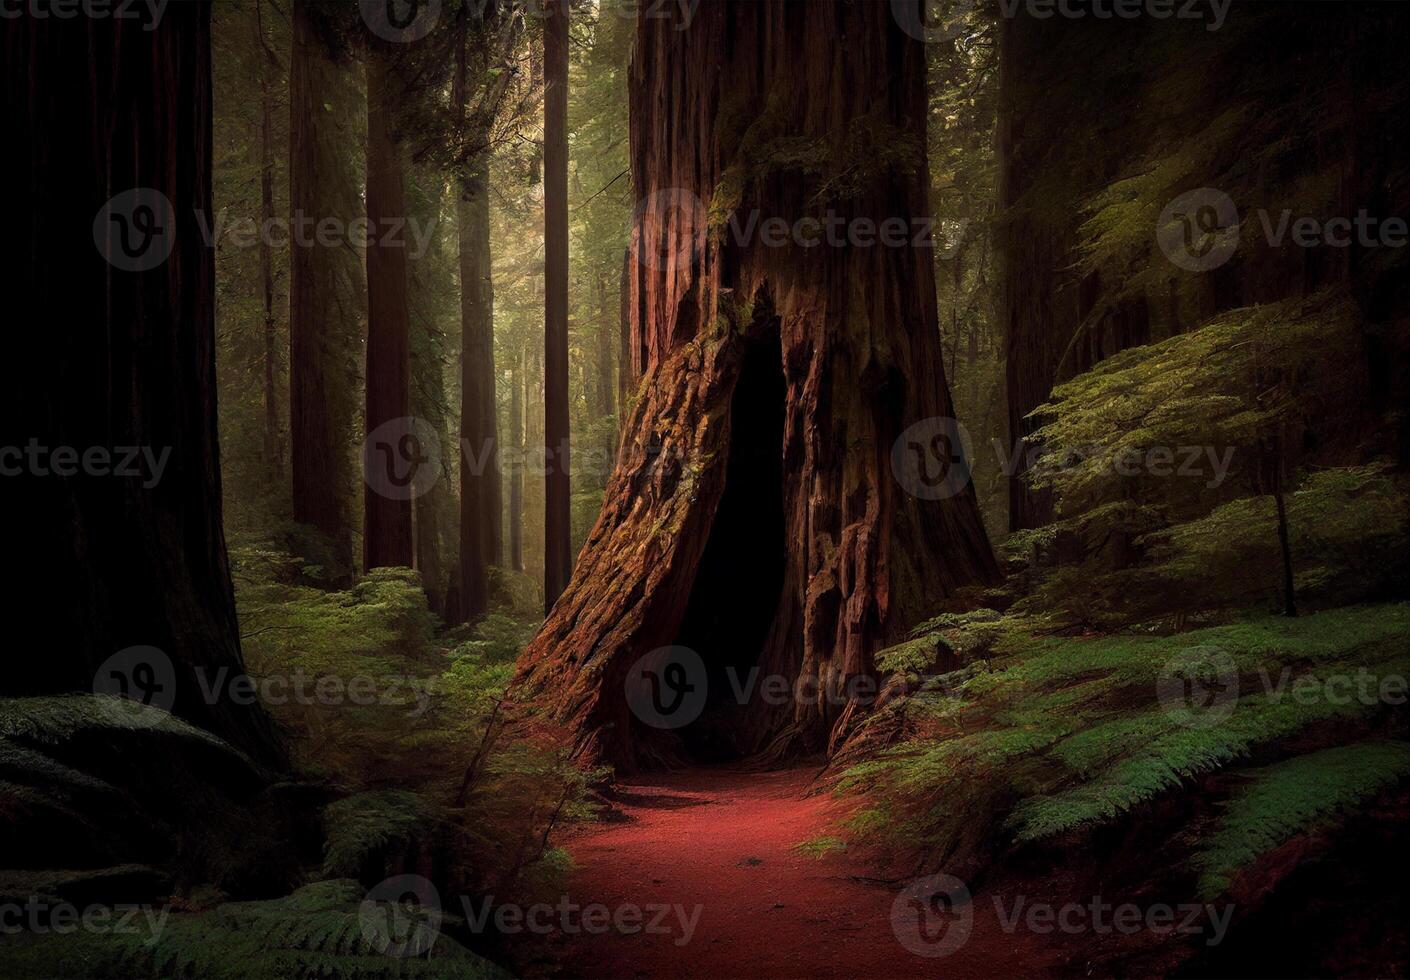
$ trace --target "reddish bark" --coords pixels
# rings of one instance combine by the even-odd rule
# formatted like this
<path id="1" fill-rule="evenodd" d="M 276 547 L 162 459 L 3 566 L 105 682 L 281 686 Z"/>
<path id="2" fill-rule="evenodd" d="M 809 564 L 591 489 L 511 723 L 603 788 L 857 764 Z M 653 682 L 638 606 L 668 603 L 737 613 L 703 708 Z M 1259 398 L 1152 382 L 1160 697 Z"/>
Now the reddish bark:
<path id="1" fill-rule="evenodd" d="M 626 423 L 628 407 L 637 380 L 632 370 L 631 345 L 631 290 L 630 285 L 631 255 L 629 250 L 624 252 L 619 283 L 619 321 L 617 363 L 618 395 L 617 401 L 619 414 L 618 425 L 619 432 Z"/>
<path id="2" fill-rule="evenodd" d="M 604 505 L 569 586 L 521 660 L 515 691 L 572 732 L 579 752 L 630 767 L 680 750 L 673 735 L 637 724 L 622 696 L 627 672 L 638 656 L 686 637 L 700 642 L 712 669 L 741 652 L 717 645 L 731 630 L 737 608 L 764 606 L 744 655 L 768 674 L 835 685 L 874 673 L 873 654 L 962 587 L 998 575 L 970 488 L 945 501 L 908 496 L 890 472 L 891 449 L 900 431 L 918 420 L 952 415 L 941 359 L 931 251 L 920 247 L 767 247 L 708 226 L 704 206 L 669 207 L 672 200 L 727 201 L 741 219 L 817 215 L 820 201 L 845 219 L 917 218 L 926 214 L 924 46 L 904 35 L 883 3 L 811 5 L 765 2 L 702 4 L 689 25 L 641 17 L 632 80 L 632 171 L 637 192 L 645 202 L 630 266 L 631 376 L 641 378 Z M 751 702 L 726 735 L 740 753 L 823 749 L 856 715 L 856 702 L 833 703 L 818 690 L 778 707 Z M 772 147 L 810 147 L 808 168 L 773 164 Z M 776 593 L 764 595 L 759 569 L 777 567 Z M 762 515 L 772 505 L 779 511 L 776 529 Z"/>
<path id="3" fill-rule="evenodd" d="M 396 76 L 379 45 L 373 44 L 367 58 L 367 107 L 368 111 L 366 201 L 368 224 L 372 231 L 367 249 L 368 327 L 367 331 L 365 432 L 369 435 L 385 424 L 410 416 L 410 368 L 407 258 L 402 236 L 383 236 L 380 229 L 400 228 L 406 217 L 403 162 L 392 131 Z M 411 566 L 413 562 L 412 502 L 409 498 L 378 492 L 375 481 L 364 481 L 364 567 Z"/>
<path id="4" fill-rule="evenodd" d="M 281 475 L 283 470 L 277 387 L 277 331 L 274 304 L 273 248 L 268 236 L 260 236 L 260 267 L 263 305 L 264 347 L 264 421 L 263 447 L 265 462 L 275 476 Z M 268 42 L 264 30 L 261 3 L 257 2 L 255 22 L 256 42 L 263 57 L 260 72 L 261 101 L 260 148 L 261 219 L 268 226 L 272 226 L 275 219 L 274 183 L 275 171 L 273 147 L 274 85 L 280 70 L 279 62 Z"/>
<path id="5" fill-rule="evenodd" d="M 545 267 L 545 440 L 547 467 L 545 494 L 545 563 L 544 598 L 546 614 L 566 587 L 572 572 L 568 372 L 568 167 L 567 150 L 568 0 L 544 0 L 545 15 L 544 32 L 545 127 L 544 148 Z"/>
<path id="6" fill-rule="evenodd" d="M 508 513 L 509 566 L 513 571 L 522 572 L 524 568 L 522 530 L 522 521 L 524 490 L 523 460 L 524 443 L 523 418 L 524 402 L 523 391 L 526 383 L 524 359 L 521 353 L 512 369 L 510 380 L 511 393 L 510 414 L 510 444 L 515 461 L 509 476 Z"/>
<path id="7" fill-rule="evenodd" d="M 461 430 L 460 575 L 461 617 L 470 622 L 484 614 L 488 604 L 488 566 L 494 558 L 491 512 L 498 518 L 498 472 L 494 417 L 492 298 L 488 187 L 487 173 L 482 165 L 463 183 L 458 208 L 462 322 L 461 390 L 462 394 Z"/>

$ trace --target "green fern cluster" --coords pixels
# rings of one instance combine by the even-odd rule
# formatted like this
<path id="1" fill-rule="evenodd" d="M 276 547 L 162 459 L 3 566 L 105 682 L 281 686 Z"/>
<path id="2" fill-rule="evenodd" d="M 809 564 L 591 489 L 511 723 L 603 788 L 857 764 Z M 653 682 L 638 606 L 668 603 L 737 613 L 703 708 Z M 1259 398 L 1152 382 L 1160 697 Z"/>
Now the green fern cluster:
<path id="1" fill-rule="evenodd" d="M 1410 672 L 1410 603 L 1348 607 L 1294 620 L 1273 617 L 1172 636 L 1143 635 L 1095 638 L 1029 637 L 1026 651 L 1004 642 L 1005 655 L 961 672 L 939 700 L 912 695 L 905 704 L 911 737 L 845 770 L 838 781 L 839 792 L 862 792 L 895 805 L 864 810 L 848 826 L 853 839 L 901 848 L 934 850 L 942 861 L 991 839 L 1014 844 L 1032 843 L 1110 823 L 1155 798 L 1192 787 L 1200 777 L 1235 766 L 1296 736 L 1313 731 L 1355 733 L 1388 710 L 1384 705 L 1352 699 L 1300 699 L 1277 687 L 1286 671 L 1319 679 L 1364 670 L 1383 677 Z M 1239 672 L 1242 692 L 1227 717 L 1207 726 L 1189 726 L 1159 703 L 1156 683 L 1166 665 L 1192 647 L 1218 647 Z"/>
<path id="2" fill-rule="evenodd" d="M 307 886 L 286 897 L 275 900 L 224 904 L 202 914 L 171 913 L 156 934 L 19 934 L 0 957 L 7 976 L 16 978 L 39 977 L 147 978 L 157 976 L 183 980 L 385 980 L 419 978 L 478 980 L 507 976 L 503 971 L 444 935 L 437 935 L 420 956 L 396 957 L 378 948 L 376 932 L 366 928 L 363 913 L 365 890 L 354 880 L 328 880 Z"/>
<path id="3" fill-rule="evenodd" d="M 401 790 L 387 790 L 361 793 L 334 802 L 325 809 L 325 856 L 322 873 L 329 878 L 357 877 L 371 858 L 401 848 L 426 835 L 437 822 L 437 817 L 423 798 L 414 793 Z"/>
<path id="4" fill-rule="evenodd" d="M 1224 808 L 1215 830 L 1202 840 L 1192 862 L 1200 874 L 1199 888 L 1206 897 L 1225 893 L 1237 871 L 1294 836 L 1330 827 L 1362 803 L 1410 776 L 1410 742 L 1370 741 L 1317 751 L 1247 772 L 1249 781 L 1236 792 Z"/>

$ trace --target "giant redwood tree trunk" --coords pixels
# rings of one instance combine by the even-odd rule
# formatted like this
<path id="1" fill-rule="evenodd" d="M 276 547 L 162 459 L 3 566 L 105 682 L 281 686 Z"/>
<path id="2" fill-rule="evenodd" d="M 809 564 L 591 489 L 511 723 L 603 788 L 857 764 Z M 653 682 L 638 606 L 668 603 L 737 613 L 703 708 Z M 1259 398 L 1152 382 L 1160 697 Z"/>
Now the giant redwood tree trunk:
<path id="1" fill-rule="evenodd" d="M 640 378 L 605 503 L 568 587 L 519 664 L 515 694 L 572 732 L 579 752 L 629 767 L 683 752 L 783 753 L 827 748 L 859 713 L 847 682 L 874 673 L 874 653 L 967 584 L 990 581 L 998 574 L 970 487 L 939 501 L 912 497 L 892 474 L 892 446 L 908 425 L 953 413 L 941 362 L 931 251 L 911 244 L 917 220 L 927 214 L 924 47 L 897 28 L 888 4 L 762 2 L 701 4 L 691 24 L 641 17 L 632 78 L 632 172 L 641 203 L 630 266 L 631 376 Z M 691 647 L 706 664 L 711 704 L 699 722 L 671 732 L 642 724 L 629 707 L 623 689 L 639 657 L 670 643 Z M 821 218 L 827 213 L 847 220 L 901 218 L 908 227 L 904 247 L 786 243 L 778 247 L 730 229 L 727 220 Z M 741 683 L 753 668 L 794 681 L 798 695 L 776 705 L 757 698 L 731 708 L 727 667 Z"/>
<path id="2" fill-rule="evenodd" d="M 568 349 L 568 194 L 567 97 L 569 53 L 568 0 L 545 0 L 544 45 L 544 79 L 545 351 L 544 357 L 546 474 L 545 479 L 545 560 L 544 597 L 547 614 L 567 585 L 572 572 L 569 434 Z"/>
<path id="3" fill-rule="evenodd" d="M 351 573 L 352 551 L 349 491 L 353 485 L 350 452 L 356 408 L 348 376 L 351 370 L 345 337 L 353 332 L 357 314 L 358 258 L 349 248 L 318 243 L 309 231 L 291 243 L 290 309 L 290 438 L 293 517 L 320 532 L 331 549 L 330 559 L 341 577 Z M 329 23 L 338 11 L 306 0 L 292 2 L 293 37 L 290 68 L 290 204 L 294 225 L 340 218 L 346 228 L 357 215 L 356 200 L 350 196 L 346 173 L 350 146 L 342 110 L 347 82 L 339 51 L 335 24 Z"/>
<path id="4" fill-rule="evenodd" d="M 366 209 L 370 233 L 367 252 L 368 321 L 366 350 L 365 429 L 369 437 L 381 427 L 407 417 L 410 412 L 410 324 L 407 259 L 403 236 L 383 236 L 383 229 L 403 227 L 406 217 L 402 154 L 392 134 L 397 82 L 388 54 L 374 41 L 370 46 L 367 61 L 367 141 Z M 364 568 L 413 565 L 412 502 L 404 496 L 378 492 L 379 481 L 364 481 Z M 369 455 L 364 465 L 374 465 L 377 461 Z"/>
<path id="5" fill-rule="evenodd" d="M 488 172 L 482 160 L 463 183 L 458 200 L 459 258 L 462 316 L 460 462 L 460 533 L 459 564 L 461 612 L 465 621 L 477 620 L 488 606 L 488 566 L 496 560 L 496 529 L 500 508 L 498 455 L 494 390 L 493 331 L 493 303 Z"/>
<path id="6" fill-rule="evenodd" d="M 267 714 L 216 683 L 217 696 L 207 697 L 200 684 L 244 673 L 223 529 L 216 412 L 214 250 L 203 238 L 201 221 L 211 222 L 212 131 L 209 5 L 185 2 L 168 7 L 157 29 L 117 18 L 6 18 L 0 26 L 4 54 L 3 121 L 13 142 L 2 163 L 7 186 L 16 189 L 4 248 L 6 269 L 42 318 L 11 334 L 14 370 L 6 385 L 5 446 L 35 446 L 37 463 L 16 474 L 8 452 L 4 479 L 8 553 L 23 569 L 7 587 L 7 608 L 43 640 L 14 651 L 0 677 L 0 693 L 8 697 L 94 691 L 97 668 L 126 647 L 156 647 L 173 665 L 169 692 L 158 655 L 140 651 L 121 663 L 137 686 L 151 685 L 152 700 L 268 762 L 283 756 Z M 146 447 L 163 464 L 155 467 L 127 447 Z"/>

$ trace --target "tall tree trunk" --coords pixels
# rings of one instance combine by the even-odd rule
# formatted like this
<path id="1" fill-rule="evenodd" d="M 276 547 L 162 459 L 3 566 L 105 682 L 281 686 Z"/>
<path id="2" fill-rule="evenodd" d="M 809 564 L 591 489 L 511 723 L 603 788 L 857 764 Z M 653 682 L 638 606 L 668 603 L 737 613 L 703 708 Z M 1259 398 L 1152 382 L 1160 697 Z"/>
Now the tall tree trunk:
<path id="1" fill-rule="evenodd" d="M 706 205 L 723 188 L 739 217 L 817 218 L 822 208 L 848 220 L 917 219 L 927 214 L 925 51 L 898 28 L 887 3 L 811 5 L 805 18 L 786 0 L 703 5 L 689 24 L 641 16 L 632 83 L 632 171 L 644 205 L 631 247 L 632 370 L 643 376 L 602 510 L 568 588 L 520 661 L 514 696 L 539 703 L 574 735 L 578 752 L 631 766 L 707 744 L 713 716 L 734 752 L 773 755 L 828 748 L 858 716 L 876 653 L 963 586 L 996 580 L 997 570 L 969 485 L 942 499 L 910 495 L 892 470 L 893 447 L 910 425 L 954 415 L 942 367 L 931 251 L 909 247 L 765 248 L 759 238 L 709 234 Z M 669 732 L 636 717 L 624 692 L 646 655 L 669 643 L 697 650 L 710 691 L 728 695 L 728 668 L 741 684 L 751 667 L 798 682 L 797 696 L 780 705 L 757 699 Z M 816 146 L 818 161 L 870 155 L 872 148 L 852 145 L 860 132 L 911 151 L 829 193 L 826 176 L 773 167 L 753 153 L 773 140 Z M 736 119 L 754 120 L 745 139 Z"/>
<path id="2" fill-rule="evenodd" d="M 366 209 L 370 233 L 367 254 L 368 321 L 366 353 L 365 430 L 368 437 L 364 467 L 394 465 L 377 455 L 384 451 L 401 452 L 387 431 L 405 429 L 410 412 L 410 366 L 407 256 L 403 236 L 383 236 L 381 229 L 402 228 L 406 217 L 403 160 L 392 130 L 397 78 L 381 45 L 372 44 L 367 57 L 367 142 Z M 381 479 L 364 480 L 364 560 L 366 568 L 413 565 L 412 503 L 407 493 L 390 493 Z"/>
<path id="3" fill-rule="evenodd" d="M 548 468 L 545 492 L 545 562 L 544 597 L 546 614 L 567 586 L 572 572 L 568 370 L 568 254 L 567 161 L 568 0 L 545 0 L 546 15 L 544 32 L 545 120 L 544 151 L 545 267 L 545 440 Z"/>
<path id="4" fill-rule="evenodd" d="M 524 354 L 521 350 L 514 364 L 511 379 L 510 438 L 514 463 L 510 469 L 508 509 L 509 533 L 509 566 L 516 572 L 524 572 L 522 525 L 524 505 L 524 467 L 525 447 L 523 418 L 526 371 Z"/>
<path id="5" fill-rule="evenodd" d="M 409 256 L 411 332 L 411 416 L 425 420 L 446 448 L 452 444 L 447 397 L 446 353 L 440 324 L 441 298 L 453 294 L 458 286 L 442 252 L 439 235 L 434 237 L 428 253 Z M 455 455 L 443 451 L 438 461 L 439 475 L 426 491 L 414 497 L 415 568 L 420 572 L 430 607 L 448 622 L 457 622 L 458 609 L 452 609 L 452 598 L 459 593 L 450 580 L 453 563 L 448 558 L 447 528 L 453 524 L 454 484 L 449 471 Z M 420 174 L 413 169 L 410 174 L 414 191 L 409 197 L 411 217 L 427 228 L 436 227 L 445 206 L 443 175 L 436 170 Z"/>
<path id="6" fill-rule="evenodd" d="M 314 527 L 328 540 L 336 578 L 347 579 L 352 567 L 349 490 L 353 484 L 349 453 L 355 409 L 350 387 L 342 376 L 348 369 L 341 335 L 351 332 L 349 277 L 355 279 L 354 257 L 307 239 L 291 242 L 290 311 L 290 418 L 293 514 L 295 521 Z M 338 114 L 328 108 L 336 99 L 334 92 L 346 84 L 345 68 L 337 61 L 327 39 L 326 12 L 309 0 L 295 0 L 292 5 L 293 34 L 290 70 L 290 206 L 295 229 L 304 221 L 353 218 L 352 203 L 345 195 L 343 163 L 349 149 L 338 130 Z"/>
<path id="7" fill-rule="evenodd" d="M 460 612 L 468 622 L 484 614 L 488 603 L 488 565 L 495 559 L 493 526 L 498 518 L 498 494 L 493 491 L 499 480 L 494 404 L 492 301 L 488 184 L 487 165 L 482 161 L 463 183 L 458 204 L 459 248 L 462 317 L 461 406 Z"/>
<path id="8" fill-rule="evenodd" d="M 1009 530 L 1036 527 L 1052 518 L 1051 493 L 1026 484 L 1026 440 L 1034 425 L 1027 415 L 1045 400 L 1054 382 L 1054 368 L 1064 342 L 1075 324 L 1062 320 L 1069 289 L 1059 281 L 1073 237 L 1071 222 L 1042 224 L 1040 215 L 1024 212 L 1023 219 L 998 223 L 995 246 L 1000 257 L 1001 283 L 998 300 L 1000 325 L 1005 337 L 1005 389 L 1007 393 L 1009 451 L 1018 465 L 1009 475 Z M 1043 172 L 1043 143 L 1028 136 L 1026 126 L 1040 126 L 1043 116 L 1032 108 L 1035 79 L 1025 76 L 1039 26 L 1026 19 L 1020 24 L 1009 18 L 999 18 L 1000 88 L 996 147 L 999 166 L 998 205 L 1001 213 L 1016 211 Z"/>
<path id="9" fill-rule="evenodd" d="M 6 386 L 5 424 L 25 429 L 3 444 L 44 447 L 38 464 L 5 481 L 8 546 L 26 567 L 8 588 L 9 609 L 44 627 L 48 649 L 12 656 L 0 678 L 0 695 L 15 696 L 94 691 L 97 668 L 124 647 L 157 647 L 162 655 L 136 651 L 146 666 L 128 678 L 175 712 L 268 763 L 284 759 L 279 741 L 262 707 L 234 696 L 218 679 L 244 673 L 223 529 L 216 411 L 214 250 L 203 241 L 201 222 L 212 220 L 212 120 L 209 5 L 172 4 L 157 27 L 145 31 L 119 19 L 7 17 L 3 23 L 4 125 L 13 142 L 3 161 L 7 187 L 25 189 L 10 201 L 13 222 L 4 244 L 5 267 L 49 325 L 12 332 L 16 370 Z M 201 687 L 214 681 L 218 695 L 208 698 Z M 124 447 L 146 447 L 133 461 Z M 121 475 L 134 462 L 142 475 Z"/>
<path id="10" fill-rule="evenodd" d="M 264 419 L 263 448 L 265 463 L 271 474 L 278 478 L 283 472 L 277 387 L 278 339 L 274 303 L 273 247 L 268 235 L 261 235 L 259 249 L 263 307 L 264 357 Z M 278 72 L 278 61 L 268 43 L 264 30 L 261 3 L 257 2 L 255 24 L 258 45 L 263 58 L 260 73 L 261 98 L 260 151 L 261 217 L 265 227 L 271 227 L 276 217 L 274 191 L 275 167 L 273 149 L 274 83 Z"/>
<path id="11" fill-rule="evenodd" d="M 480 366 L 484 427 L 489 448 L 487 464 L 483 518 L 485 526 L 486 562 L 493 566 L 503 566 L 505 559 L 505 545 L 503 520 L 504 496 L 498 426 L 497 379 L 494 349 L 494 301 L 492 279 L 492 251 L 486 218 L 485 247 L 485 306 L 486 314 L 484 344 Z M 488 202 L 488 180 L 486 180 L 485 195 Z"/>

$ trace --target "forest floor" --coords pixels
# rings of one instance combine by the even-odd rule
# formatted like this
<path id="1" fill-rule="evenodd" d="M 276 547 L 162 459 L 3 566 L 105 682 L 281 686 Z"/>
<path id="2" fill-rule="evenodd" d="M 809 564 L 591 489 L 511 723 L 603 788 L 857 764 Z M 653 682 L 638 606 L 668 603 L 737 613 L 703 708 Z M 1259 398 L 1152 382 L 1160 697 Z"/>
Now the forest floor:
<path id="1" fill-rule="evenodd" d="M 1053 937 L 1003 929 L 992 903 L 973 901 L 973 929 L 966 943 L 942 959 L 916 956 L 902 945 L 891 923 L 893 904 L 908 882 L 835 852 L 821 858 L 796 846 L 827 834 L 837 805 L 827 793 L 807 796 L 816 768 L 757 773 L 724 768 L 707 768 L 650 777 L 620 787 L 616 819 L 576 832 L 561 842 L 576 863 L 569 885 L 570 899 L 581 906 L 599 902 L 611 910 L 641 906 L 645 925 L 660 915 L 657 931 L 629 934 L 614 928 L 592 934 L 557 930 L 531 943 L 518 970 L 532 976 L 651 978 L 810 977 L 909 977 L 942 971 L 947 978 L 1039 976 L 1063 956 Z"/>

